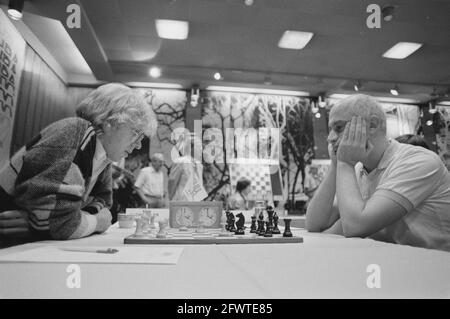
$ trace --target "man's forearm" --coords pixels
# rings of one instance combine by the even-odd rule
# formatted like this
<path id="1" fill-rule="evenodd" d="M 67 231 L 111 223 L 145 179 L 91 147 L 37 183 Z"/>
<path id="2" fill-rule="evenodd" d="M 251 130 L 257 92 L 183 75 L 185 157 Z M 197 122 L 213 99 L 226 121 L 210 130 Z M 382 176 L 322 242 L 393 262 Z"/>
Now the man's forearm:
<path id="1" fill-rule="evenodd" d="M 364 209 L 365 203 L 362 197 L 358 186 L 354 169 L 350 164 L 342 162 L 338 162 L 337 167 L 337 177 L 336 181 L 337 187 L 337 194 L 338 204 L 344 235 L 349 236 L 358 236 L 361 232 L 362 226 L 362 213 Z"/>
<path id="2" fill-rule="evenodd" d="M 310 231 L 322 231 L 330 227 L 335 220 L 332 215 L 333 205 L 336 189 L 336 166 L 332 163 L 318 189 L 308 205 L 306 217 L 306 228 Z"/>
<path id="3" fill-rule="evenodd" d="M 148 203 L 147 199 L 144 194 L 142 190 L 138 188 L 139 189 L 136 189 L 137 192 L 139 196 L 144 203 Z"/>

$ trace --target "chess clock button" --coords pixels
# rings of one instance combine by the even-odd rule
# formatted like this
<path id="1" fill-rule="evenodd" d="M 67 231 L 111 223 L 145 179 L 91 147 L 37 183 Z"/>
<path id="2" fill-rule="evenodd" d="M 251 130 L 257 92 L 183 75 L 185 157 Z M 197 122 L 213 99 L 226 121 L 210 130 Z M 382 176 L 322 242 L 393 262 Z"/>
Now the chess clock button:
<path id="1" fill-rule="evenodd" d="M 214 210 L 213 208 L 209 207 L 204 207 L 206 208 L 202 208 L 199 215 L 199 220 L 203 225 L 208 227 L 214 225 L 214 224 L 217 220 L 217 214 Z"/>
<path id="2" fill-rule="evenodd" d="M 192 210 L 190 208 L 186 207 L 181 207 L 177 210 L 176 214 L 176 218 L 175 216 L 176 221 L 179 225 L 186 226 L 192 226 L 194 221 L 194 214 Z"/>

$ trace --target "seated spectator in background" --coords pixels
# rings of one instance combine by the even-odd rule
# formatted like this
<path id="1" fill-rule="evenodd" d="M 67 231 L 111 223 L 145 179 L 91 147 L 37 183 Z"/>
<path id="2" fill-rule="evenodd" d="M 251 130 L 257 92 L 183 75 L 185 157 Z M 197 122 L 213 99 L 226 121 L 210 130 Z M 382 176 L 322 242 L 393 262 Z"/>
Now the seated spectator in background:
<path id="1" fill-rule="evenodd" d="M 424 138 L 418 135 L 408 134 L 404 134 L 406 135 L 397 136 L 399 137 L 395 138 L 398 142 L 405 144 L 411 144 L 409 145 L 419 146 L 423 147 L 427 149 L 430 149 Z"/>
<path id="2" fill-rule="evenodd" d="M 306 220 L 306 227 L 309 231 L 342 234 L 348 237 L 368 237 L 378 240 L 394 243 L 450 251 L 450 175 L 437 154 L 424 148 L 400 143 L 386 137 L 386 117 L 379 103 L 370 96 L 359 94 L 345 99 L 331 109 L 329 120 L 330 132 L 328 137 L 331 165 L 325 177 L 308 206 Z"/>
<path id="3" fill-rule="evenodd" d="M 154 153 L 151 157 L 151 166 L 141 169 L 139 174 L 135 183 L 136 190 L 140 197 L 144 205 L 150 208 L 161 208 L 166 207 L 165 197 L 167 193 L 165 187 L 165 178 L 163 173 L 162 168 L 164 162 L 164 158 L 163 154 L 159 153 Z"/>
<path id="4" fill-rule="evenodd" d="M 251 181 L 245 178 L 241 178 L 237 183 L 236 186 L 236 190 L 234 194 L 229 197 L 228 202 L 228 209 L 233 210 L 237 210 L 239 209 L 244 210 L 249 210 L 248 195 L 250 194 L 251 190 Z"/>
<path id="5" fill-rule="evenodd" d="M 10 161 L 0 172 L 0 200 L 1 204 L 0 227 L 1 241 L 13 244 L 18 240 L 28 241 L 46 239 L 62 240 L 79 238 L 106 231 L 111 224 L 112 185 L 111 162 L 120 160 L 128 155 L 135 148 L 140 148 L 143 136 L 153 134 L 156 128 L 155 116 L 141 95 L 134 90 L 122 84 L 112 83 L 101 86 L 89 94 L 79 105 L 76 110 L 77 117 L 63 119 L 48 126 L 15 154 Z"/>

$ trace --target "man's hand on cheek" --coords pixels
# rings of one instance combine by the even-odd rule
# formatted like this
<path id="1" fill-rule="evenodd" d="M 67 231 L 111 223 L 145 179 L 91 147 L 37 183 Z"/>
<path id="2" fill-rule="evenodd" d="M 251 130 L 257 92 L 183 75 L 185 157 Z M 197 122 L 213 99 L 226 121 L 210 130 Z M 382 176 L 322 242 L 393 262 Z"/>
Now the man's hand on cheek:
<path id="1" fill-rule="evenodd" d="M 367 146 L 367 130 L 366 121 L 359 116 L 357 117 L 353 116 L 351 121 L 347 123 L 338 148 L 337 155 L 337 160 L 340 162 L 346 163 L 353 166 L 358 162 L 362 161 L 366 158 L 368 151 Z"/>
<path id="2" fill-rule="evenodd" d="M 328 150 L 329 156 L 333 164 L 336 165 L 337 161 L 337 157 L 336 157 L 337 155 L 332 144 L 330 143 L 328 143 Z"/>

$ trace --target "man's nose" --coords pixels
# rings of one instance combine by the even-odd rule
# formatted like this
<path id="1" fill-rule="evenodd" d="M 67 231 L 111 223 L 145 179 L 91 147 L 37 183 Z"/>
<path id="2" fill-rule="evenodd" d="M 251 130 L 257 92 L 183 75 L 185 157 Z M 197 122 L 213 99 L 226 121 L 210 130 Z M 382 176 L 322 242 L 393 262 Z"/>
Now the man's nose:
<path id="1" fill-rule="evenodd" d="M 327 142 L 330 143 L 336 142 L 338 140 L 338 136 L 334 131 L 330 131 L 330 132 L 327 138 Z"/>
<path id="2" fill-rule="evenodd" d="M 139 150 L 140 148 L 141 150 L 142 143 L 141 145 L 141 140 L 138 140 L 135 144 L 134 148 Z"/>

